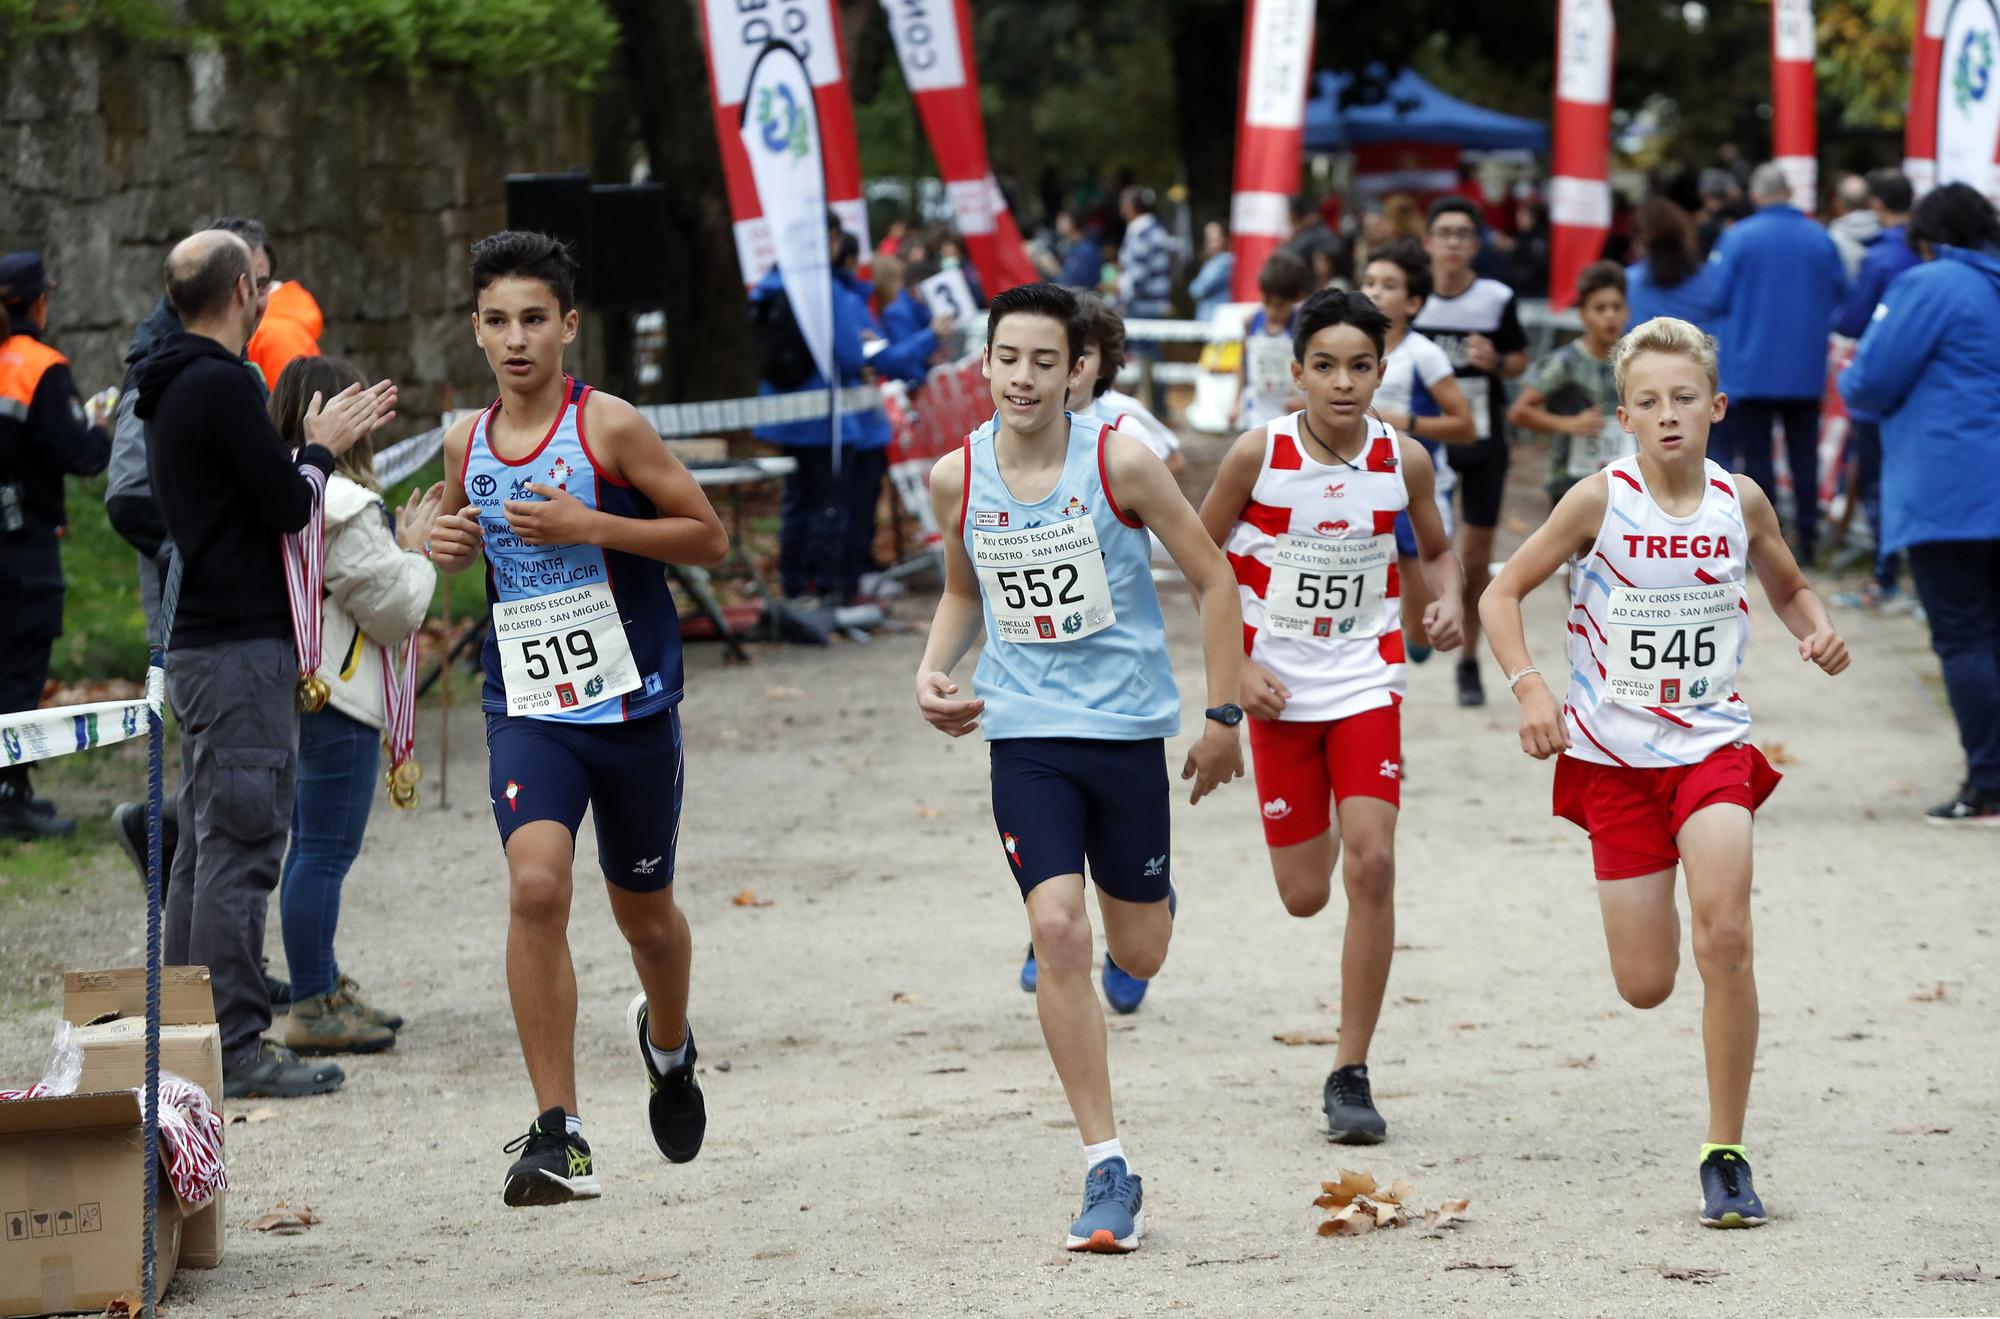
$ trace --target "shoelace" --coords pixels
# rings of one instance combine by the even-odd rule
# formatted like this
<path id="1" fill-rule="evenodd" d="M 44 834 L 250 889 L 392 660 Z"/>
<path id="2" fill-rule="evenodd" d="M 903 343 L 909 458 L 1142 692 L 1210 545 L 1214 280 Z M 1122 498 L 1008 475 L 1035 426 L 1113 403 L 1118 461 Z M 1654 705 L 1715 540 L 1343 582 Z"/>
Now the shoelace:
<path id="1" fill-rule="evenodd" d="M 1346 1071 L 1335 1071 L 1333 1079 L 1333 1086 L 1336 1099 L 1340 1104 L 1367 1107 L 1372 1107 L 1372 1096 L 1369 1082 L 1365 1077 Z"/>
<path id="2" fill-rule="evenodd" d="M 519 1150 L 531 1156 L 552 1145 L 559 1146 L 566 1143 L 566 1133 L 559 1135 L 546 1132 L 537 1125 L 531 1127 L 527 1132 L 504 1145 L 502 1153 L 513 1153 Z"/>
<path id="3" fill-rule="evenodd" d="M 1723 1158 L 1715 1161 L 1715 1166 L 1723 1184 L 1725 1195 L 1733 1200 L 1741 1194 L 1741 1163 L 1736 1159 Z"/>
<path id="4" fill-rule="evenodd" d="M 1130 1180 L 1130 1173 L 1121 1175 L 1111 1171 L 1107 1165 L 1101 1163 L 1091 1174 L 1087 1181 L 1084 1207 L 1088 1209 L 1106 1201 L 1120 1198 L 1126 1182 Z"/>

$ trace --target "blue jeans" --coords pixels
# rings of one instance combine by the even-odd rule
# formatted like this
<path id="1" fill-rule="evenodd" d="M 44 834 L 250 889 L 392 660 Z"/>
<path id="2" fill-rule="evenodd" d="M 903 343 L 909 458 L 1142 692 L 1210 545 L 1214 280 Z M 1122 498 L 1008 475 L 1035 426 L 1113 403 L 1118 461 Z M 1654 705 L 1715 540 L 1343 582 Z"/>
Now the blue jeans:
<path id="1" fill-rule="evenodd" d="M 1879 423 L 1856 420 L 1851 423 L 1850 439 L 1856 458 L 1856 493 L 1879 548 L 1882 538 L 1880 487 L 1882 454 Z M 1900 564 L 1900 555 L 1880 553 L 1879 549 L 1873 578 L 1884 589 L 1896 587 Z"/>
<path id="2" fill-rule="evenodd" d="M 1933 647 L 1940 660 L 1948 699 L 1966 756 L 1969 782 L 1984 795 L 2000 794 L 2000 540 L 1933 542 L 1909 546 L 1906 552 L 1912 580 L 1928 618 Z"/>
<path id="3" fill-rule="evenodd" d="M 290 844 L 283 866 L 280 896 L 283 941 L 295 1000 L 333 991 L 339 974 L 333 948 L 343 882 L 361 847 L 378 780 L 380 732 L 330 708 L 300 716 L 296 798 L 293 807 Z"/>

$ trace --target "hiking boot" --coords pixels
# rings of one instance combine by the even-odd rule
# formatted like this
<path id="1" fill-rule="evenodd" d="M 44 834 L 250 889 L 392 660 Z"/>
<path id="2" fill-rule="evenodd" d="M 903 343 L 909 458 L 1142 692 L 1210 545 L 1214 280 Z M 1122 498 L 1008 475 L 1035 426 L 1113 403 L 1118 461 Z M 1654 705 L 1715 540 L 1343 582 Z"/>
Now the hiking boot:
<path id="1" fill-rule="evenodd" d="M 294 1003 L 284 1021 L 279 1039 L 284 1046 L 302 1054 L 355 1053 L 373 1053 L 392 1047 L 396 1041 L 395 1032 L 384 1026 L 370 1022 L 355 1008 L 343 1004 L 334 993 L 309 996 Z"/>
<path id="2" fill-rule="evenodd" d="M 1327 1119 L 1327 1139 L 1336 1143 L 1356 1145 L 1381 1144 L 1386 1138 L 1386 1122 L 1374 1106 L 1366 1064 L 1349 1064 L 1330 1073 L 1323 1087 L 1323 1106 Z"/>
<path id="3" fill-rule="evenodd" d="M 360 986 L 353 978 L 343 973 L 338 975 L 333 997 L 338 1005 L 350 1011 L 358 1012 L 362 1019 L 373 1025 L 385 1027 L 391 1031 L 398 1031 L 404 1026 L 404 1019 L 401 1014 L 373 1006 L 362 997 Z"/>
<path id="4" fill-rule="evenodd" d="M 1718 1228 L 1741 1228 L 1758 1226 L 1766 1222 L 1764 1209 L 1753 1187 L 1750 1166 L 1742 1155 L 1730 1149 L 1715 1149 L 1703 1160 L 1699 1172 L 1703 1193 L 1700 1221 L 1703 1226 Z"/>
<path id="5" fill-rule="evenodd" d="M 1927 823 L 1945 825 L 1969 824 L 1974 825 L 2000 826 L 2000 794 L 1981 792 L 1968 780 L 1953 799 L 1930 809 L 1926 812 Z"/>
<path id="6" fill-rule="evenodd" d="M 225 1068 L 224 1092 L 225 1098 L 293 1098 L 330 1093 L 340 1088 L 345 1078 L 341 1067 L 330 1062 L 304 1062 L 291 1050 L 265 1039 L 259 1041 L 257 1052 L 250 1061 L 235 1068 Z"/>
<path id="7" fill-rule="evenodd" d="M 1456 671 L 1457 703 L 1463 707 L 1478 707 L 1487 704 L 1479 667 L 1476 659 L 1467 656 L 1459 661 Z"/>
<path id="8" fill-rule="evenodd" d="M 567 1134 L 565 1110 L 557 1106 L 542 1113 L 526 1133 L 503 1147 L 503 1152 L 522 1152 L 508 1172 L 503 1187 L 503 1201 L 513 1207 L 552 1205 L 600 1197 L 601 1191 L 589 1146 L 580 1135 Z"/>
<path id="9" fill-rule="evenodd" d="M 1095 1165 L 1087 1173 L 1082 1213 L 1069 1228 L 1065 1245 L 1068 1250 L 1101 1253 L 1127 1253 L 1137 1249 L 1144 1234 L 1142 1178 L 1130 1173 L 1126 1159 L 1114 1156 Z"/>
<path id="10" fill-rule="evenodd" d="M 32 841 L 73 836 L 76 829 L 76 821 L 37 808 L 37 800 L 24 791 L 0 791 L 0 839 Z"/>
<path id="11" fill-rule="evenodd" d="M 672 1163 L 685 1163 L 695 1159 L 702 1145 L 706 1126 L 705 1101 L 694 1069 L 698 1054 L 690 1027 L 685 1027 L 686 1055 L 681 1065 L 662 1072 L 655 1066 L 648 1046 L 649 1014 L 646 996 L 642 991 L 628 1006 L 628 1018 L 648 1081 L 648 1119 L 652 1135 L 662 1156 Z"/>
<path id="12" fill-rule="evenodd" d="M 282 1015 L 290 1011 L 293 1000 L 293 990 L 289 980 L 275 975 L 270 971 L 268 959 L 263 962 L 261 971 L 273 1015 Z"/>

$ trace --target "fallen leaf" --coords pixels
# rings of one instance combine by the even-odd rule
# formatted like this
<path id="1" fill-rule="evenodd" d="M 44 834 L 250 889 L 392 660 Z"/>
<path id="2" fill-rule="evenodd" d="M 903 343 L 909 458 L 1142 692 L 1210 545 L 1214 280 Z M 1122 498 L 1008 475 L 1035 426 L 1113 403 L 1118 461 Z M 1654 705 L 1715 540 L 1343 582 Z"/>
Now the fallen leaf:
<path id="1" fill-rule="evenodd" d="M 1393 1182 L 1387 1190 L 1378 1192 L 1374 1198 L 1385 1203 L 1396 1205 L 1402 1204 L 1414 1195 L 1415 1188 L 1407 1181 L 1399 1179 Z"/>
<path id="2" fill-rule="evenodd" d="M 287 1235 L 299 1234 L 320 1221 L 310 1208 L 305 1206 L 294 1208 L 281 1203 L 245 1225 L 250 1230 Z"/>
<path id="3" fill-rule="evenodd" d="M 1938 1002 L 1945 1001 L 1947 997 L 1947 990 L 1943 983 L 1939 981 L 1932 990 L 1921 990 L 1911 995 L 1912 1001 L 1923 1002 Z"/>
<path id="4" fill-rule="evenodd" d="M 924 819 L 939 818 L 943 813 L 941 809 L 933 806 L 920 806 L 917 811 L 918 817 Z"/>
<path id="5" fill-rule="evenodd" d="M 1890 1134 L 1907 1136 L 1916 1135 L 1946 1135 L 1951 1134 L 1952 1128 L 1947 1126 L 1943 1127 L 1935 1126 L 1908 1126 L 1892 1129 Z"/>
<path id="6" fill-rule="evenodd" d="M 1338 1207 L 1344 1202 L 1331 1191 L 1325 1191 L 1313 1201 L 1316 1208 L 1331 1209 Z"/>
<path id="7" fill-rule="evenodd" d="M 1489 1260 L 1482 1261 L 1466 1260 L 1446 1265 L 1446 1271 L 1469 1270 L 1513 1270 L 1516 1266 L 1512 1263 Z"/>
<path id="8" fill-rule="evenodd" d="M 1761 744 L 1759 748 L 1768 762 L 1774 766 L 1780 766 L 1797 763 L 1797 757 L 1789 752 L 1783 743 L 1772 742 Z"/>
<path id="9" fill-rule="evenodd" d="M 672 1280 L 678 1277 L 678 1272 L 673 1273 L 651 1273 L 638 1275 L 627 1280 L 629 1285 L 643 1285 Z"/>
<path id="10" fill-rule="evenodd" d="M 1703 1284 L 1711 1283 L 1715 1278 L 1725 1275 L 1726 1271 L 1700 1267 L 1674 1267 L 1659 1265 L 1658 1270 L 1662 1277 L 1673 1280 L 1680 1280 Z"/>
<path id="11" fill-rule="evenodd" d="M 892 994 L 892 1003 L 903 1004 L 916 1001 L 908 993 L 901 991 L 897 991 Z"/>
<path id="12" fill-rule="evenodd" d="M 1425 1227 L 1428 1231 L 1437 1232 L 1443 1228 L 1464 1220 L 1464 1216 L 1469 1208 L 1470 1199 L 1456 1199 L 1442 1202 L 1437 1209 L 1426 1211 L 1424 1218 Z"/>
<path id="13" fill-rule="evenodd" d="M 1994 1275 L 1984 1275 L 1982 1266 L 1976 1265 L 1969 1269 L 1953 1269 L 1921 1272 L 1915 1275 L 1918 1280 L 1929 1282 L 1969 1282 L 1976 1283 L 1996 1280 Z"/>
<path id="14" fill-rule="evenodd" d="M 1479 1029 L 1479 1024 L 1471 1022 L 1454 1023 L 1450 1028 L 1457 1031 L 1469 1031 Z"/>
<path id="15" fill-rule="evenodd" d="M 1342 1169 L 1338 1181 L 1322 1181 L 1322 1190 L 1332 1196 L 1336 1205 L 1346 1205 L 1358 1196 L 1372 1195 L 1377 1189 L 1376 1181 L 1371 1174 Z"/>
<path id="16" fill-rule="evenodd" d="M 1595 1054 L 1577 1058 L 1570 1058 L 1565 1061 L 1564 1067 L 1574 1069 L 1593 1069 L 1595 1062 Z"/>
<path id="17" fill-rule="evenodd" d="M 1338 1034 L 1332 1034 L 1300 1031 L 1274 1034 L 1272 1038 L 1276 1041 L 1287 1046 L 1322 1045 L 1332 1045 L 1338 1043 Z"/>
<path id="18" fill-rule="evenodd" d="M 733 905 L 740 907 L 766 907 L 774 904 L 774 899 L 760 898 L 754 890 L 746 888 L 739 892 L 732 900 Z"/>
<path id="19" fill-rule="evenodd" d="M 765 695 L 766 699 L 776 700 L 801 698 L 806 694 L 801 688 L 790 686 L 773 686 L 766 690 Z"/>
<path id="20" fill-rule="evenodd" d="M 1323 1223 L 1318 1230 L 1320 1235 L 1358 1236 L 1373 1231 L 1376 1225 L 1376 1216 L 1360 1202 L 1348 1205 Z"/>
<path id="21" fill-rule="evenodd" d="M 1407 1220 L 1407 1216 L 1399 1205 L 1388 1203 L 1375 1205 L 1375 1226 L 1381 1228 L 1402 1226 Z"/>

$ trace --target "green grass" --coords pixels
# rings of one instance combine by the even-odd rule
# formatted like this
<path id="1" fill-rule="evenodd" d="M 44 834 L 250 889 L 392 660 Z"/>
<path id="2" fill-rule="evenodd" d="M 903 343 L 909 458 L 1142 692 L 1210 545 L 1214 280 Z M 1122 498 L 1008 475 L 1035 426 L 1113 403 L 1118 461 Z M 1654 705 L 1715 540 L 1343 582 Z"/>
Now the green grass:
<path id="1" fill-rule="evenodd" d="M 64 810 L 77 814 L 78 831 L 69 838 L 32 842 L 0 841 L 0 909 L 16 904 L 29 904 L 70 894 L 80 874 L 92 870 L 109 857 L 116 857 L 121 867 L 128 866 L 112 832 L 108 813 L 82 810 L 74 801 L 63 801 Z M 47 784 L 38 784 L 38 791 L 48 792 Z"/>

